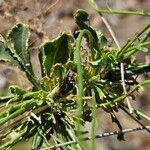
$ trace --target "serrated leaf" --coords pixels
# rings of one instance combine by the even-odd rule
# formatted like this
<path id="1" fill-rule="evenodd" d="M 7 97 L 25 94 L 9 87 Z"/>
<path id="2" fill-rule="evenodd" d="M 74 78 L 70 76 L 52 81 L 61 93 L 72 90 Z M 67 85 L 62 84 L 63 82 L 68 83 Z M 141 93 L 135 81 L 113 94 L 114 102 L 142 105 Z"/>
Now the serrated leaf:
<path id="1" fill-rule="evenodd" d="M 18 67 L 20 67 L 19 63 L 11 56 L 13 55 L 10 55 L 10 52 L 8 48 L 7 49 L 7 45 L 5 40 L 0 34 L 0 60 L 5 61 L 11 62 L 12 64 Z"/>
<path id="2" fill-rule="evenodd" d="M 8 40 L 10 40 L 12 43 L 14 47 L 16 53 L 25 63 L 29 63 L 30 61 L 29 62 L 30 58 L 29 60 L 29 54 L 27 50 L 28 48 L 28 42 L 30 34 L 29 30 L 26 25 L 22 24 L 18 24 L 12 28 L 9 32 L 7 36 Z"/>
<path id="3" fill-rule="evenodd" d="M 41 47 L 40 53 L 39 55 L 40 61 L 42 68 L 43 76 L 45 73 L 48 77 L 50 75 L 50 71 L 53 65 L 57 63 L 61 63 L 62 64 L 66 63 L 69 57 L 70 53 L 70 46 L 71 42 L 70 44 L 71 39 L 72 39 L 70 35 L 63 33 L 65 34 L 63 34 L 55 39 L 49 42 L 44 43 Z"/>
<path id="4" fill-rule="evenodd" d="M 28 50 L 28 40 L 29 42 L 30 33 L 28 27 L 24 24 L 18 24 L 12 28 L 9 32 L 7 36 L 7 38 L 10 48 L 11 51 L 15 56 L 28 70 L 32 74 L 34 74 L 33 71 L 30 60 L 30 56 Z"/>
<path id="5" fill-rule="evenodd" d="M 12 28 L 7 35 L 7 45 L 9 49 L 8 50 L 10 54 L 19 64 L 20 65 L 19 68 L 26 73 L 28 79 L 33 85 L 35 90 L 36 89 L 40 89 L 42 88 L 38 81 L 37 80 L 34 74 L 30 60 L 30 56 L 28 50 L 28 42 L 30 35 L 30 34 L 29 30 L 27 26 L 23 24 L 18 24 Z"/>

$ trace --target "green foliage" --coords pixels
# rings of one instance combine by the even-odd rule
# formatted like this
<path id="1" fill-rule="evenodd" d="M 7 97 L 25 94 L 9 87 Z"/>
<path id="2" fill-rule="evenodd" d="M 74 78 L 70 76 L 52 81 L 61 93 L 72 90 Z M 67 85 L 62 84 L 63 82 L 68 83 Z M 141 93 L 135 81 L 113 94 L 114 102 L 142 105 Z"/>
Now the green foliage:
<path id="1" fill-rule="evenodd" d="M 6 42 L 4 38 L 0 35 L 0 60 L 9 61 L 10 62 L 16 66 L 20 67 L 18 66 L 21 66 L 19 64 L 11 54 L 11 53 L 8 48 Z"/>
<path id="2" fill-rule="evenodd" d="M 41 71 L 44 73 L 43 76 L 50 76 L 50 74 L 52 66 L 56 64 L 56 63 L 60 63 L 62 64 L 66 63 L 69 58 L 71 50 L 71 44 L 73 39 L 72 39 L 71 35 L 65 34 L 65 33 L 61 35 L 52 41 L 44 43 L 41 47 L 41 50 L 39 54 L 40 60 L 42 67 L 40 68 L 45 69 Z"/>
<path id="3" fill-rule="evenodd" d="M 17 58 L 21 57 L 20 58 L 19 60 L 22 60 L 25 66 L 26 64 L 26 66 L 30 65 L 30 63 L 29 52 L 27 50 L 28 46 L 28 42 L 30 34 L 29 30 L 27 26 L 23 24 L 17 24 L 16 26 L 12 28 L 12 31 L 11 29 L 7 36 L 8 42 L 10 42 L 11 50 L 13 51 L 14 49 L 14 55 L 15 53 Z"/>
<path id="4" fill-rule="evenodd" d="M 53 146 L 49 143 L 61 144 L 70 141 L 78 140 L 79 144 L 63 147 L 61 149 L 75 150 L 76 149 L 83 149 L 84 146 L 81 140 L 83 133 L 81 129 L 84 125 L 86 121 L 92 121 L 92 137 L 94 138 L 95 134 L 96 116 L 96 109 L 101 108 L 111 115 L 112 121 L 117 123 L 118 127 L 122 129 L 121 125 L 114 112 L 119 110 L 118 104 L 124 105 L 124 99 L 128 96 L 133 96 L 135 91 L 137 91 L 140 87 L 150 83 L 150 80 L 143 81 L 141 84 L 136 81 L 135 75 L 139 75 L 150 71 L 150 64 L 142 65 L 142 66 L 137 63 L 133 54 L 146 48 L 150 43 L 147 38 L 142 39 L 141 36 L 145 31 L 149 29 L 150 25 L 148 25 L 134 36 L 124 45 L 120 51 L 115 48 L 107 47 L 107 40 L 101 32 L 94 29 L 85 22 L 88 20 L 88 13 L 84 10 L 78 10 L 75 14 L 75 22 L 77 23 L 78 27 L 76 35 L 64 33 L 55 39 L 42 44 L 39 49 L 39 59 L 41 66 L 42 78 L 38 80 L 34 73 L 30 59 L 30 54 L 28 50 L 28 43 L 30 36 L 29 28 L 23 24 L 18 24 L 9 31 L 5 39 L 0 35 L 0 61 L 8 61 L 16 67 L 20 68 L 24 72 L 25 72 L 28 79 L 32 84 L 33 88 L 32 91 L 28 91 L 16 86 L 11 86 L 10 89 L 12 96 L 4 97 L 0 97 L 0 104 L 1 108 L 0 117 L 0 133 L 4 133 L 0 138 L 5 142 L 1 145 L 0 149 L 9 149 L 18 142 L 33 137 L 33 149 L 38 149 Z M 123 93 L 120 69 L 120 62 L 124 62 L 125 66 L 124 71 L 126 84 L 128 87 L 128 92 L 125 96 Z M 86 50 L 87 53 L 86 57 L 82 48 L 82 39 L 85 38 L 88 46 Z M 14 132 L 18 135 L 10 141 L 8 141 L 7 136 L 13 132 Z M 149 117 L 136 111 L 137 115 L 143 116 L 149 120 Z M 118 139 L 123 139 L 123 135 L 119 135 Z M 92 140 L 92 148 L 95 145 L 94 140 Z M 87 97 L 90 97 L 90 103 L 88 103 Z M 137 38 L 141 38 L 139 42 L 136 41 Z M 6 124 L 11 121 L 11 126 Z"/>

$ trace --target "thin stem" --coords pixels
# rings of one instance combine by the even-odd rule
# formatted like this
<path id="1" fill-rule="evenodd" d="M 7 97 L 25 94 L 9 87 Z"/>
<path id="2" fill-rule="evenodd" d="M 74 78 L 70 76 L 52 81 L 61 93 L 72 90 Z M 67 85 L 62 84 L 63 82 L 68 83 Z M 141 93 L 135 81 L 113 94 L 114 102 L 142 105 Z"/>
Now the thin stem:
<path id="1" fill-rule="evenodd" d="M 7 96 L 3 97 L 0 97 L 0 103 L 4 103 L 9 101 L 10 99 L 14 97 L 15 96 Z"/>
<path id="2" fill-rule="evenodd" d="M 95 133 L 96 129 L 95 130 L 96 126 L 96 107 L 97 109 L 95 94 L 94 90 L 92 89 L 91 93 L 92 91 L 92 101 L 93 99 L 92 107 L 93 105 L 92 114 L 92 124 L 91 137 L 92 137 L 91 144 L 91 148 L 92 150 L 96 150 L 96 143 L 94 137 L 95 137 Z"/>
<path id="3" fill-rule="evenodd" d="M 115 43 L 119 50 L 120 52 L 121 48 L 119 42 L 116 37 L 116 36 L 107 20 L 103 17 L 102 13 L 98 11 L 98 12 L 101 17 L 101 18 L 109 32 L 113 39 Z M 125 85 L 124 70 L 124 65 L 122 61 L 120 64 L 120 69 L 121 75 L 122 85 L 124 94 L 127 94 L 126 85 Z M 134 112 L 133 111 L 133 109 L 130 102 L 129 98 L 127 96 L 126 100 L 127 98 L 127 103 L 130 113 Z"/>
<path id="4" fill-rule="evenodd" d="M 145 129 L 146 128 L 149 129 L 150 129 L 150 126 L 145 126 L 145 128 L 143 127 L 141 127 L 130 129 L 126 129 L 112 132 L 108 132 L 101 134 L 96 135 L 94 138 L 95 139 L 97 139 L 107 137 L 116 135 L 120 134 L 124 134 L 132 132 L 141 131 Z M 70 141 L 65 143 L 59 144 L 51 147 L 45 148 L 40 149 L 42 150 L 57 149 L 61 147 L 62 147 L 73 144 L 78 144 L 78 142 L 76 141 Z M 92 137 L 85 137 L 87 138 L 83 138 L 82 141 L 85 141 L 92 140 Z"/>
<path id="5" fill-rule="evenodd" d="M 121 10 L 107 9 L 98 8 L 98 7 L 93 0 L 87 0 L 90 6 L 98 12 L 103 13 L 112 14 L 116 14 L 131 15 L 137 15 L 141 16 L 150 17 L 150 12 L 138 11 L 133 11 Z"/>
<path id="6" fill-rule="evenodd" d="M 144 114 L 138 110 L 134 110 L 134 113 L 140 116 L 141 117 L 145 118 L 146 120 L 150 121 L 150 117 Z"/>
<path id="7" fill-rule="evenodd" d="M 125 98 L 129 96 L 136 90 L 142 86 L 149 84 L 150 84 L 150 80 L 145 80 L 147 81 L 144 81 L 139 84 L 131 90 L 126 94 L 119 97 L 109 102 L 103 103 L 98 105 L 98 107 L 108 107 L 115 104 L 116 103 L 118 103 L 125 99 Z M 50 106 L 46 104 L 46 105 L 43 106 L 35 110 L 34 114 L 40 113 L 41 112 L 45 110 L 49 107 L 50 107 Z M 5 127 L 0 129 L 1 132 L 4 132 L 2 131 L 6 129 L 10 126 L 7 126 Z M 23 117 L 18 120 L 21 120 L 25 118 L 25 117 Z M 88 97 L 88 99 L 92 99 L 92 97 Z M 29 116 L 29 115 L 30 114 L 26 115 L 26 117 Z M 14 118 L 14 114 L 12 114 L 13 116 Z M 14 124 L 14 123 L 15 122 L 11 123 Z M 12 120 L 12 115 L 11 118 Z M 6 119 L 5 121 L 7 121 Z M 2 124 L 4 124 L 3 122 Z M 57 94 L 57 91 L 56 92 Z"/>
<path id="8" fill-rule="evenodd" d="M 8 121 L 16 117 L 20 114 L 20 115 L 24 112 L 25 112 L 27 108 L 23 107 L 19 109 L 13 113 L 6 117 L 2 119 L 0 119 L 0 126 L 4 124 Z"/>
<path id="9" fill-rule="evenodd" d="M 20 123 L 20 121 L 22 121 L 27 118 L 30 114 L 30 112 L 26 112 L 28 113 L 24 112 L 26 113 L 22 114 L 23 117 L 20 118 L 20 117 L 15 118 L 15 121 L 14 121 L 9 124 L 4 126 L 3 128 L 3 125 L 0 129 L 0 133 L 1 135 L 4 131 L 9 129 L 10 128 L 11 128 L 16 125 Z M 0 135 L 0 140 L 2 138 Z"/>
<path id="10" fill-rule="evenodd" d="M 30 114 L 31 113 L 27 112 L 29 114 L 24 115 L 23 113 L 22 117 L 16 118 L 15 117 L 15 121 L 14 121 L 8 125 L 4 126 L 5 127 L 0 128 L 0 133 L 1 133 L 5 130 L 9 128 L 11 126 L 12 126 L 19 121 L 22 121 L 20 120 L 24 119 L 30 115 Z M 46 96 L 49 98 L 54 99 L 56 95 L 56 98 L 58 94 L 59 96 L 59 87 L 57 86 Z M 34 101 L 32 100 L 32 99 L 27 101 L 17 104 L 19 105 L 14 106 L 13 109 L 17 109 L 18 107 L 22 107 L 24 106 L 25 108 L 25 104 L 28 108 L 30 104 L 30 103 Z M 34 115 L 35 114 L 37 114 L 45 110 L 50 107 L 48 104 L 45 105 L 39 108 L 35 109 Z M 8 116 L 10 118 L 5 117 L 4 119 L 6 120 L 2 120 L 2 123 L 0 119 L 0 123 L 4 124 L 7 120 L 12 119 L 14 118 L 14 114 L 16 116 L 15 114 L 17 113 L 15 111 L 12 115 L 11 113 L 11 116 L 12 117 Z M 37 93 L 35 92 L 31 92 L 33 93 L 28 93 L 24 95 L 24 98 L 30 97 L 34 95 L 35 94 Z M 10 108 L 6 110 L 3 112 L 5 113 L 1 112 L 0 114 L 4 114 L 10 111 L 12 109 Z M 25 111 L 29 111 L 27 109 L 27 107 Z M 33 100 L 35 101 L 37 100 Z"/>
<path id="11" fill-rule="evenodd" d="M 120 51 L 118 57 L 118 58 L 122 58 L 121 57 L 128 48 L 141 36 L 144 32 L 150 28 L 150 24 L 146 25 L 143 29 L 142 28 L 140 32 L 139 30 L 138 34 L 137 32 L 134 37 L 126 43 Z"/>
<path id="12" fill-rule="evenodd" d="M 150 80 L 147 80 L 142 82 L 136 86 L 126 94 L 119 97 L 111 101 L 104 103 L 99 104 L 98 106 L 101 107 L 111 107 L 109 106 L 116 104 L 114 103 L 118 103 L 125 99 L 125 98 L 129 96 L 135 91 L 142 86 L 149 84 L 150 84 Z"/>
<path id="13" fill-rule="evenodd" d="M 129 113 L 123 106 L 119 104 L 119 107 L 129 116 L 139 124 L 147 131 L 150 133 L 150 130 L 145 127 L 141 122 Z"/>
<path id="14" fill-rule="evenodd" d="M 81 43 L 84 33 L 85 32 L 81 31 L 78 37 L 76 45 L 76 57 L 77 67 L 78 81 L 78 85 L 77 100 L 78 98 L 77 105 L 77 110 L 78 108 L 77 113 L 77 117 L 79 118 L 83 117 L 81 115 L 82 111 L 82 107 L 83 101 L 82 96 L 83 98 L 83 77 L 82 72 L 81 57 L 80 49 L 81 47 Z M 80 127 L 81 123 L 79 121 L 78 124 L 77 130 L 80 131 Z"/>
<path id="15" fill-rule="evenodd" d="M 26 134 L 26 131 L 23 132 L 19 134 L 20 135 L 15 136 L 15 138 L 11 140 L 7 143 L 2 145 L 0 148 L 1 150 L 8 149 L 9 148 L 10 150 L 10 146 L 11 147 L 15 144 L 19 142 L 21 140 L 22 140 L 24 134 Z"/>
<path id="16" fill-rule="evenodd" d="M 121 73 L 122 86 L 123 88 L 124 94 L 127 94 L 127 92 L 125 84 L 124 71 L 124 64 L 122 62 L 120 63 Z M 130 113 L 133 113 L 133 109 L 130 102 L 129 98 L 128 97 L 126 98 L 128 107 Z"/>
<path id="17" fill-rule="evenodd" d="M 106 19 L 107 18 L 103 18 L 105 17 L 100 13 L 98 12 L 101 17 L 101 18 L 109 32 L 113 39 L 115 43 L 119 50 L 121 49 L 119 42 L 116 37 L 116 36 L 109 23 Z"/>
<path id="18" fill-rule="evenodd" d="M 0 119 L 0 126 L 4 124 L 8 121 L 15 118 L 20 115 L 27 111 L 30 111 L 28 110 L 33 109 L 33 105 L 35 108 L 34 109 L 38 106 L 37 103 L 39 100 L 35 99 L 28 101 L 20 106 L 22 108 L 20 108 L 8 116 L 4 118 Z M 11 111 L 11 108 L 10 109 Z"/>
<path id="19" fill-rule="evenodd" d="M 150 45 L 150 41 L 142 43 L 141 43 L 138 45 L 132 46 L 134 47 L 129 48 L 127 52 L 130 51 L 131 51 L 138 48 L 143 47 Z"/>
<path id="20" fill-rule="evenodd" d="M 77 71 L 78 77 L 77 75 L 78 81 L 77 97 L 77 122 L 78 120 L 77 125 L 77 131 L 78 131 L 77 133 L 80 146 L 83 148 L 82 143 L 80 140 L 81 138 L 81 132 L 80 134 L 81 126 L 82 113 L 83 101 L 83 77 L 82 73 L 83 74 L 82 68 L 81 55 L 81 51 L 80 53 L 82 39 L 85 33 L 88 37 L 89 35 L 89 40 L 90 38 L 90 32 L 87 30 L 81 30 L 77 39 L 76 46 L 75 56 L 75 60 L 77 63 Z"/>

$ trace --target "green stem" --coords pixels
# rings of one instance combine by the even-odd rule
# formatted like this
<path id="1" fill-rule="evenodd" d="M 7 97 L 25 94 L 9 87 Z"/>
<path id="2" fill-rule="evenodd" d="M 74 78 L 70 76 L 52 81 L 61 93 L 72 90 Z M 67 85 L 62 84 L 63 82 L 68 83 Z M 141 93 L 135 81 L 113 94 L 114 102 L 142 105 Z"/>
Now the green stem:
<path id="1" fill-rule="evenodd" d="M 80 131 L 81 129 L 81 123 L 80 121 L 82 116 L 82 112 L 83 98 L 82 100 L 83 94 L 83 79 L 82 70 L 81 59 L 81 55 L 80 51 L 82 38 L 84 34 L 84 33 L 85 32 L 81 31 L 77 39 L 76 48 L 76 56 L 77 66 L 78 82 L 78 87 L 77 100 L 78 98 L 77 105 L 77 129 L 78 133 L 77 134 L 80 146 L 82 147 L 82 141 L 80 141 L 81 135 Z"/>
<path id="2" fill-rule="evenodd" d="M 132 39 L 127 42 L 119 52 L 118 54 L 118 58 L 121 58 L 125 51 L 132 45 L 134 41 L 138 39 L 139 37 L 140 36 L 148 29 L 150 28 L 150 24 L 149 24 L 145 26 L 141 31 L 136 34 L 135 35 Z"/>
<path id="3" fill-rule="evenodd" d="M 19 109 L 10 115 L 4 118 L 0 119 L 0 126 L 1 126 L 7 122 L 8 121 L 20 115 L 27 110 L 25 109 L 27 108 L 23 107 Z"/>
<path id="4" fill-rule="evenodd" d="M 95 134 L 96 128 L 95 130 L 96 124 L 96 107 L 97 109 L 95 94 L 94 90 L 92 88 L 92 101 L 93 99 L 92 107 L 93 105 L 92 114 L 92 128 L 91 135 L 92 139 L 91 144 L 91 150 L 96 150 L 95 136 Z"/>
<path id="5" fill-rule="evenodd" d="M 0 97 L 0 103 L 6 103 L 7 102 L 15 96 L 3 96 L 5 97 Z"/>
<path id="6" fill-rule="evenodd" d="M 131 15 L 138 15 L 148 17 L 150 17 L 150 12 L 138 11 L 133 11 L 121 10 L 107 9 L 98 8 L 98 7 L 95 2 L 92 1 L 94 0 L 87 0 L 90 6 L 95 10 L 100 13 L 115 14 Z"/>
<path id="7" fill-rule="evenodd" d="M 141 48 L 139 47 L 144 47 L 150 45 L 150 42 L 144 42 L 146 43 L 142 43 L 138 45 L 132 47 L 127 50 L 125 55 L 124 55 L 123 59 L 125 59 L 132 56 L 132 55 L 138 51 L 141 51 L 139 49 Z"/>
<path id="8" fill-rule="evenodd" d="M 150 84 L 150 80 L 146 80 L 140 83 L 126 94 L 119 97 L 109 102 L 104 103 L 100 104 L 99 103 L 99 107 L 108 107 L 115 104 L 116 103 L 118 103 L 125 99 L 125 98 L 129 96 L 135 91 L 142 86 L 149 84 Z"/>
<path id="9" fill-rule="evenodd" d="M 150 45 L 150 41 L 142 43 L 141 43 L 138 45 L 134 46 L 130 48 L 129 48 L 127 52 L 131 51 L 138 48 L 139 47 L 144 47 Z"/>
<path id="10" fill-rule="evenodd" d="M 149 121 L 150 121 L 150 117 L 137 110 L 134 110 L 134 113 L 144 118 Z"/>
<path id="11" fill-rule="evenodd" d="M 38 105 L 37 104 L 39 100 L 35 99 L 37 100 L 32 99 L 32 100 L 25 102 L 27 103 L 21 104 L 20 108 L 18 105 L 17 104 L 17 109 L 19 107 L 19 109 L 15 111 L 15 112 L 4 118 L 0 119 L 0 126 L 4 124 L 8 121 L 15 118 L 16 117 L 22 114 L 26 111 L 30 110 L 34 108 L 35 109 Z M 8 109 L 7 112 L 4 113 L 10 113 L 8 112 L 12 109 L 10 107 L 9 111 Z"/>
<path id="12" fill-rule="evenodd" d="M 145 65 L 139 66 L 133 69 L 131 68 L 130 70 L 130 68 L 126 70 L 127 74 L 133 75 L 136 74 L 138 74 L 136 75 L 150 72 L 150 64 Z"/>
<path id="13" fill-rule="evenodd" d="M 24 134 L 26 134 L 26 131 L 23 132 L 18 135 L 13 139 L 7 143 L 1 146 L 0 149 L 0 150 L 4 150 L 9 148 L 10 150 L 10 146 L 11 147 L 15 144 L 19 142 L 21 140 L 22 140 Z"/>
<path id="14" fill-rule="evenodd" d="M 25 105 L 31 102 L 32 101 L 34 100 L 32 99 L 30 100 L 21 102 L 21 103 L 16 104 L 12 106 L 11 104 L 11 106 L 7 108 L 7 107 L 1 112 L 0 113 L 0 117 L 3 116 L 3 117 L 7 115 L 8 113 L 9 115 L 13 108 L 13 112 L 14 111 L 18 109 L 24 105 Z"/>
<path id="15" fill-rule="evenodd" d="M 9 52 L 11 56 L 13 56 L 14 59 L 19 63 L 20 67 L 20 69 L 24 72 L 25 72 L 26 75 L 29 81 L 31 82 L 35 89 L 39 90 L 43 88 L 42 87 L 40 84 L 32 71 L 30 73 L 30 70 L 18 56 L 17 58 L 17 54 L 13 51 L 10 50 L 13 48 L 10 48 Z"/>
<path id="16" fill-rule="evenodd" d="M 77 77 L 78 81 L 78 85 L 77 100 L 78 98 L 77 105 L 77 122 L 78 120 L 77 124 L 78 138 L 79 142 L 82 148 L 82 143 L 79 139 L 81 139 L 81 131 L 80 133 L 81 125 L 82 112 L 83 104 L 83 98 L 82 98 L 84 94 L 83 91 L 83 73 L 82 69 L 81 54 L 81 47 L 82 37 L 83 39 L 84 35 L 87 35 L 90 41 L 91 37 L 91 33 L 87 30 L 83 29 L 85 30 L 81 30 L 77 39 L 76 45 L 75 56 L 75 60 L 77 64 L 77 72 L 78 76 Z"/>
<path id="17" fill-rule="evenodd" d="M 41 90 L 42 88 L 42 87 L 38 81 L 37 82 L 37 78 L 30 73 L 25 66 L 22 66 L 26 69 L 22 70 L 26 73 L 26 77 L 27 76 L 29 81 L 31 82 L 36 90 Z"/>

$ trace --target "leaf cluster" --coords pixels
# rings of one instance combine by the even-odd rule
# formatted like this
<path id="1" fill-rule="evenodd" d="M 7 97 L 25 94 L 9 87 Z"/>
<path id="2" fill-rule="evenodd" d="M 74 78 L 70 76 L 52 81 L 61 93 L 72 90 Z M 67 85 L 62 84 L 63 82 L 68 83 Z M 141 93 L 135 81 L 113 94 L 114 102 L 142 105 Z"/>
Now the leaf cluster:
<path id="1" fill-rule="evenodd" d="M 139 84 L 136 80 L 137 76 L 150 71 L 150 64 L 143 65 L 139 65 L 136 61 L 134 54 L 139 51 L 147 52 L 150 42 L 147 34 L 144 38 L 142 35 L 150 28 L 150 25 L 148 25 L 134 36 L 123 46 L 121 50 L 108 46 L 107 38 L 99 31 L 97 31 L 87 24 L 88 16 L 87 11 L 79 9 L 75 14 L 74 18 L 78 27 L 75 33 L 62 33 L 57 38 L 41 44 L 39 48 L 39 60 L 41 68 L 41 79 L 37 78 L 33 70 L 30 58 L 29 45 L 30 31 L 26 24 L 16 24 L 8 33 L 5 38 L 0 35 L 0 61 L 8 61 L 13 65 L 23 71 L 32 85 L 32 91 L 28 91 L 17 86 L 13 85 L 9 88 L 12 96 L 0 97 L 0 104 L 1 108 L 0 117 L 0 133 L 3 133 L 0 139 L 4 141 L 0 148 L 1 149 L 8 149 L 18 142 L 22 140 L 33 138 L 33 149 L 37 149 L 51 146 L 49 142 L 51 139 L 56 144 L 63 143 L 69 141 L 76 140 L 77 132 L 76 124 L 79 125 L 84 125 L 86 121 L 92 122 L 94 111 L 100 107 L 102 108 L 111 115 L 113 121 L 117 123 L 119 128 L 122 129 L 118 119 L 116 118 L 115 111 L 119 111 L 118 104 L 122 104 L 125 108 L 124 99 L 128 96 L 134 96 L 133 92 L 138 90 L 140 87 L 150 83 L 150 79 Z M 123 92 L 120 69 L 120 63 L 124 62 L 124 73 L 128 94 L 124 96 Z M 81 149 L 81 146 L 77 144 L 73 146 L 67 146 L 67 149 Z M 18 135 L 9 141 L 7 138 L 13 131 Z M 6 125 L 9 122 L 11 126 Z M 81 41 L 85 38 L 85 42 Z"/>

